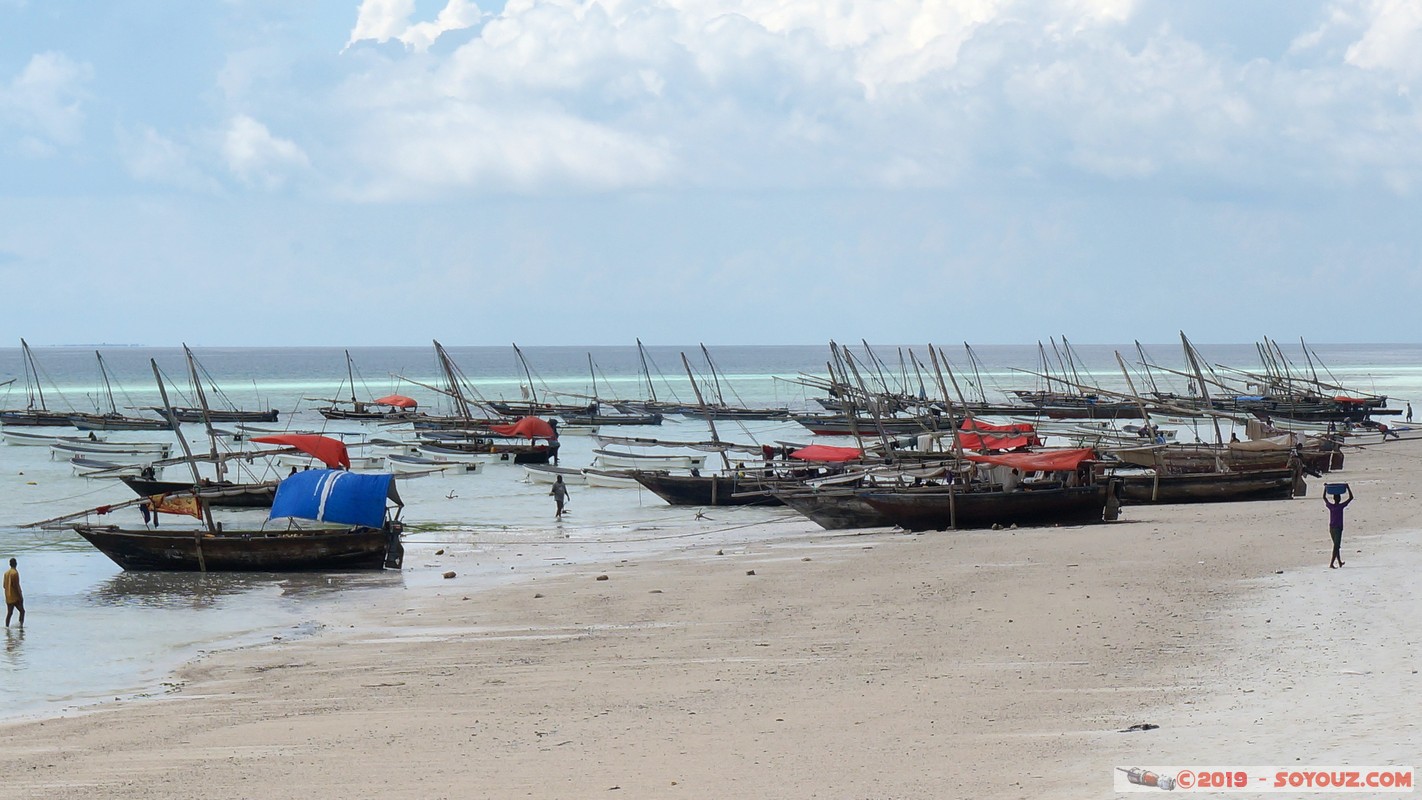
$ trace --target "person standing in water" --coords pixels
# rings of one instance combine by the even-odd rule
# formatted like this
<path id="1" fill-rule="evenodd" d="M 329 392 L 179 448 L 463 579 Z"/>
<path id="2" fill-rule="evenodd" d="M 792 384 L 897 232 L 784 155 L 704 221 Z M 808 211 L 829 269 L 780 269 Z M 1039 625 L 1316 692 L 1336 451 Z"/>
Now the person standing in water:
<path id="1" fill-rule="evenodd" d="M 17 568 L 17 561 L 14 557 L 9 560 L 10 568 L 3 575 L 3 591 L 7 608 L 5 623 L 6 627 L 10 626 L 12 616 L 15 611 L 19 610 L 19 625 L 23 627 L 25 619 L 25 612 L 19 574 Z"/>
<path id="2" fill-rule="evenodd" d="M 568 491 L 561 475 L 555 477 L 555 481 L 549 494 L 554 497 L 556 505 L 556 510 L 555 519 L 561 520 L 564 512 L 565 503 L 568 496 Z"/>
<path id="3" fill-rule="evenodd" d="M 1341 555 L 1341 544 L 1344 525 L 1344 509 L 1352 502 L 1353 496 L 1350 486 L 1347 490 L 1347 499 L 1345 500 L 1339 495 L 1331 495 L 1325 492 L 1324 498 L 1329 514 L 1329 529 L 1333 544 L 1332 557 L 1330 563 L 1330 568 L 1341 568 L 1344 564 Z"/>

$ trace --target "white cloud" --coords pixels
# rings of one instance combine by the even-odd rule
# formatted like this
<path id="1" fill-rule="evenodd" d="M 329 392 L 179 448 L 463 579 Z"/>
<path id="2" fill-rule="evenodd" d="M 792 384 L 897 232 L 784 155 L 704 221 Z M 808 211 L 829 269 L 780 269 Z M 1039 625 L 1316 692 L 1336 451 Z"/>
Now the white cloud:
<path id="1" fill-rule="evenodd" d="M 405 0 L 368 0 L 362 7 L 351 40 L 401 40 L 411 53 L 366 50 L 347 56 L 354 70 L 336 96 L 354 134 L 347 156 L 366 173 L 351 191 L 368 197 L 432 191 L 514 192 L 655 187 L 760 188 L 958 186 L 968 175 L 1142 182 L 1166 180 L 1256 188 L 1284 181 L 1376 181 L 1395 190 L 1422 167 L 1416 115 L 1397 101 L 1396 75 L 1422 69 L 1417 6 L 1390 0 L 1350 0 L 1324 5 L 1276 59 L 1237 60 L 1231 39 L 1212 40 L 1194 15 L 1171 28 L 1173 6 L 1165 0 L 884 0 L 873 2 L 793 0 L 511 0 L 448 53 L 426 52 L 411 30 L 451 30 L 447 15 L 475 27 L 449 3 L 434 22 L 412 22 L 414 4 Z"/>
<path id="2" fill-rule="evenodd" d="M 276 189 L 282 187 L 292 172 L 309 168 L 309 161 L 305 153 L 292 141 L 273 136 L 266 126 L 246 115 L 238 115 L 232 119 L 222 138 L 221 149 L 229 170 L 244 183 L 266 189 Z"/>
<path id="3" fill-rule="evenodd" d="M 0 84 L 0 135 L 7 127 L 18 131 L 22 148 L 33 155 L 50 155 L 59 147 L 75 145 L 81 140 L 85 118 L 82 103 L 86 96 L 86 85 L 92 77 L 92 69 L 89 65 L 77 62 L 62 53 L 46 52 L 32 56 L 20 73 L 7 84 Z"/>
<path id="4" fill-rule="evenodd" d="M 212 191 L 218 188 L 217 182 L 200 170 L 194 163 L 190 148 L 162 135 L 150 127 L 144 127 L 134 130 L 121 128 L 117 133 L 119 154 L 125 168 L 131 176 L 142 182 L 203 191 Z"/>
<path id="5" fill-rule="evenodd" d="M 469 28 L 477 24 L 483 15 L 477 5 L 470 0 L 449 0 L 433 22 L 410 23 L 410 19 L 415 10 L 414 0 L 364 0 L 358 11 L 356 23 L 345 47 L 367 40 L 382 43 L 393 40 L 400 41 L 413 51 L 424 52 L 444 33 Z"/>
<path id="6" fill-rule="evenodd" d="M 1366 29 L 1358 40 L 1347 49 L 1346 58 L 1348 63 L 1364 69 L 1388 70 L 1409 79 L 1422 76 L 1422 5 L 1414 0 L 1373 0 L 1364 7 Z"/>

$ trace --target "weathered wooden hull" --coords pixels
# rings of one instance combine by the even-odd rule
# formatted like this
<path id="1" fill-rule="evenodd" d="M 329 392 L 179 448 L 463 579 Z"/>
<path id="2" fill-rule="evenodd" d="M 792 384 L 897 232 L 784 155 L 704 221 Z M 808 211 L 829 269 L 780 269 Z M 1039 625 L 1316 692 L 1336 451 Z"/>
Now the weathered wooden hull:
<path id="1" fill-rule="evenodd" d="M 764 492 L 768 485 L 759 478 L 741 478 L 720 475 L 688 476 L 649 472 L 635 472 L 631 475 L 643 486 L 672 505 L 733 506 L 758 505 L 781 505 L 781 500 L 769 494 L 742 494 Z"/>
<path id="2" fill-rule="evenodd" d="M 1293 476 L 1290 470 L 1260 470 L 1245 472 L 1214 472 L 1194 474 L 1171 474 L 1159 476 L 1158 489 L 1156 475 L 1118 475 L 1111 478 L 1121 483 L 1121 502 L 1129 505 L 1251 501 L 1258 500 L 1289 499 L 1293 496 Z"/>
<path id="3" fill-rule="evenodd" d="M 164 531 L 141 529 L 122 529 L 116 526 L 75 525 L 74 530 L 126 571 L 156 571 L 265 572 L 382 569 L 389 564 L 397 569 L 403 555 L 398 526 L 377 529 L 360 527 L 336 530 L 289 531 L 285 530 L 212 532 L 185 530 Z"/>
<path id="4" fill-rule="evenodd" d="M 925 493 L 865 493 L 861 496 L 869 505 L 882 513 L 891 523 L 912 531 L 981 528 L 996 526 L 1039 526 L 1101 522 L 1105 506 L 1107 486 L 1097 486 L 986 492 L 953 492 L 951 505 L 948 491 Z"/>
<path id="5" fill-rule="evenodd" d="M 328 420 L 389 422 L 414 421 L 422 416 L 422 412 L 412 411 L 361 411 L 332 407 L 318 408 L 319 413 Z"/>
<path id="6" fill-rule="evenodd" d="M 896 418 L 882 419 L 877 422 L 870 418 L 856 418 L 852 426 L 847 416 L 839 415 L 834 416 L 820 415 L 804 415 L 794 417 L 794 421 L 806 428 L 815 435 L 830 436 L 851 436 L 857 430 L 859 434 L 867 436 L 877 436 L 880 429 L 891 435 L 916 435 L 940 429 L 934 421 L 928 418 Z M 947 430 L 948 421 L 944 418 L 941 429 Z"/>
<path id="7" fill-rule="evenodd" d="M 116 415 L 83 414 L 85 415 L 70 415 L 69 422 L 72 426 L 80 430 L 111 430 L 134 431 L 168 430 L 172 427 L 168 421 L 161 419 L 154 419 Z"/>
<path id="8" fill-rule="evenodd" d="M 887 516 L 869 504 L 853 490 L 809 492 L 803 491 L 780 492 L 776 494 L 783 504 L 798 512 L 826 530 L 838 530 L 883 527 L 895 525 Z"/>
<path id="9" fill-rule="evenodd" d="M 52 427 L 70 427 L 70 413 L 51 412 L 44 410 L 13 410 L 11 411 L 0 411 L 0 424 L 7 426 Z"/>
<path id="10" fill-rule="evenodd" d="M 276 492 L 277 481 L 256 484 L 246 484 L 216 485 L 208 487 L 222 492 L 204 499 L 207 504 L 214 507 L 257 508 L 270 508 Z M 190 493 L 193 489 L 193 482 L 161 481 L 128 476 L 124 476 L 120 479 L 139 496 L 151 496 L 161 494 Z"/>
<path id="11" fill-rule="evenodd" d="M 1262 471 L 1282 469 L 1288 466 L 1291 450 L 1285 449 L 1256 451 L 1250 450 L 1234 450 L 1206 445 L 1182 445 L 1161 447 L 1118 448 L 1109 451 L 1125 463 L 1148 468 L 1158 468 L 1162 466 L 1168 474 L 1199 474 L 1215 472 L 1220 465 L 1233 472 Z M 1305 467 L 1317 472 L 1325 472 L 1342 467 L 1343 454 L 1339 451 L 1327 451 L 1306 449 L 1301 456 Z"/>
<path id="12" fill-rule="evenodd" d="M 606 426 L 658 426 L 663 423 L 664 417 L 661 413 L 645 413 L 641 414 L 623 414 L 619 415 L 603 414 L 594 415 L 576 414 L 559 415 L 565 424 L 571 426 L 589 426 L 593 427 Z"/>
<path id="13" fill-rule="evenodd" d="M 210 409 L 207 413 L 207 418 L 214 422 L 278 422 L 279 410 L 271 409 L 262 411 L 218 410 Z M 179 422 L 200 423 L 204 422 L 204 411 L 200 408 L 174 408 L 171 413 Z M 153 410 L 166 417 L 168 412 L 163 408 L 154 406 Z"/>

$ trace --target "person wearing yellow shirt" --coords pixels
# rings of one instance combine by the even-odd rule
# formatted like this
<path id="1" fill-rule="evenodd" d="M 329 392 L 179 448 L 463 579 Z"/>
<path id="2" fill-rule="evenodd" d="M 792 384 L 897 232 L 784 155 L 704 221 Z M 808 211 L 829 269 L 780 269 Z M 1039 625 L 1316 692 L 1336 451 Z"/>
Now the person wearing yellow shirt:
<path id="1" fill-rule="evenodd" d="M 19 624 L 23 627 L 25 619 L 25 612 L 19 574 L 17 568 L 17 562 L 15 558 L 10 558 L 9 563 L 10 569 L 5 572 L 3 578 L 3 591 L 7 608 L 5 624 L 8 628 L 14 611 L 19 610 Z"/>

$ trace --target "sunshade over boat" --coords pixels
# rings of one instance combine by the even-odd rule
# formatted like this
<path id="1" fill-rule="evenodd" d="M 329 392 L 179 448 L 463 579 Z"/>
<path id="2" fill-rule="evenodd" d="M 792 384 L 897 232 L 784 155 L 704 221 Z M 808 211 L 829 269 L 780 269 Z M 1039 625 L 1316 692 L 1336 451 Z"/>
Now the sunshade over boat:
<path id="1" fill-rule="evenodd" d="M 337 470 L 310 470 L 293 474 L 282 481 L 274 499 L 269 519 L 293 517 L 310 520 L 379 528 L 384 524 L 387 499 L 403 506 L 390 474 L 360 474 Z"/>

